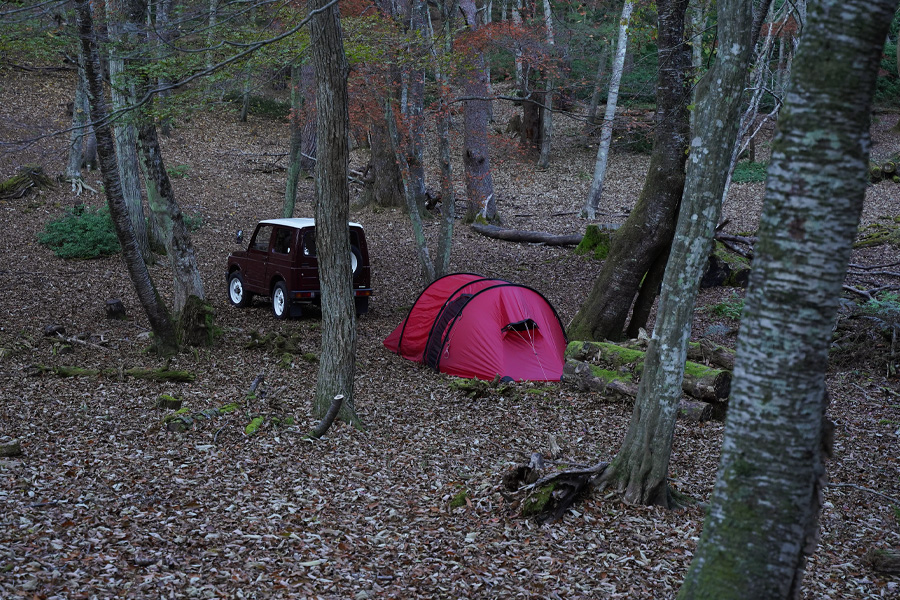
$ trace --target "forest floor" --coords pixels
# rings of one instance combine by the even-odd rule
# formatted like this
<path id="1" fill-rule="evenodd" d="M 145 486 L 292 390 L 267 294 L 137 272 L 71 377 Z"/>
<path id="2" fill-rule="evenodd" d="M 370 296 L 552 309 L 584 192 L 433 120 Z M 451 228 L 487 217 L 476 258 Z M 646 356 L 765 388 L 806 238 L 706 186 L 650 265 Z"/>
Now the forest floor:
<path id="1" fill-rule="evenodd" d="M 0 203 L 0 439 L 19 439 L 23 454 L 0 459 L 0 597 L 7 598 L 301 598 L 674 598 L 702 529 L 703 504 L 679 511 L 624 505 L 614 496 L 591 495 L 557 523 L 542 526 L 522 517 L 500 494 L 502 474 L 537 450 L 548 455 L 551 434 L 563 448 L 560 460 L 589 464 L 613 458 L 629 423 L 631 404 L 554 385 L 519 385 L 515 393 L 471 399 L 450 387 L 451 379 L 391 354 L 380 343 L 404 317 L 422 289 L 407 218 L 401 210 L 354 208 L 352 217 L 367 228 L 375 292 L 370 312 L 359 320 L 356 404 L 365 432 L 339 424 L 315 444 L 302 437 L 315 423 L 310 410 L 318 365 L 301 354 L 319 352 L 320 317 L 277 321 L 262 298 L 245 310 L 228 306 L 225 291 L 225 257 L 238 247 L 234 232 L 281 213 L 288 130 L 284 123 L 253 117 L 241 124 L 232 106 L 210 105 L 209 110 L 186 117 L 162 143 L 178 198 L 186 214 L 202 217 L 203 226 L 192 235 L 206 289 L 224 333 L 214 348 L 183 352 L 167 364 L 197 374 L 191 383 L 151 382 L 126 376 L 60 377 L 34 374 L 34 365 L 121 369 L 165 366 L 167 362 L 146 353 L 148 326 L 120 257 L 65 262 L 36 241 L 45 224 L 79 202 L 100 207 L 103 195 L 74 196 L 68 185 Z M 900 577 L 874 573 L 863 559 L 870 548 L 900 547 L 900 382 L 882 360 L 888 342 L 868 320 L 850 320 L 859 352 L 837 355 L 828 374 L 835 447 L 821 520 L 821 540 L 804 581 L 803 598 L 900 598 Z M 515 141 L 499 135 L 492 159 L 499 209 L 508 227 L 566 233 L 584 231 L 578 214 L 590 183 L 595 151 L 580 136 L 578 124 L 559 119 L 552 167 L 542 172 L 518 155 Z M 451 268 L 528 284 L 546 295 L 567 324 L 589 291 L 600 263 L 564 248 L 503 242 L 482 237 L 457 221 Z M 64 172 L 66 136 L 46 137 L 18 150 L 15 142 L 66 128 L 72 74 L 0 71 L 0 181 L 28 162 L 41 164 L 49 175 Z M 678 421 L 671 465 L 672 485 L 702 503 L 710 498 L 724 425 Z M 600 220 L 621 223 L 638 196 L 648 157 L 620 152 L 613 155 Z M 710 335 L 733 346 L 738 324 L 709 310 L 743 290 L 709 289 L 699 296 L 693 337 Z M 192 413 L 238 402 L 238 411 L 199 422 L 185 433 L 168 432 L 156 403 L 161 393 L 178 396 Z M 764 184 L 735 185 L 724 210 L 732 232 L 755 231 Z M 900 214 L 900 186 L 885 182 L 869 188 L 863 225 Z M 246 348 L 252 332 L 299 334 L 302 351 L 284 364 L 280 351 Z M 873 125 L 874 155 L 884 157 L 900 150 L 895 114 L 878 115 Z M 898 259 L 896 247 L 854 251 L 853 262 L 872 266 Z M 122 322 L 105 319 L 106 299 L 122 298 L 130 317 Z M 171 294 L 170 271 L 163 260 L 150 270 L 162 295 Z M 312 181 L 302 182 L 297 216 L 312 216 Z M 269 396 L 248 401 L 248 387 L 263 372 Z M 64 344 L 43 332 L 51 324 L 87 343 Z M 256 435 L 244 435 L 249 414 L 267 417 Z M 854 280 L 862 288 L 878 285 L 878 275 Z M 275 426 L 275 417 L 296 419 L 293 427 Z M 91 172 L 87 182 L 98 189 L 99 173 Z M 450 505 L 465 492 L 463 506 Z"/>

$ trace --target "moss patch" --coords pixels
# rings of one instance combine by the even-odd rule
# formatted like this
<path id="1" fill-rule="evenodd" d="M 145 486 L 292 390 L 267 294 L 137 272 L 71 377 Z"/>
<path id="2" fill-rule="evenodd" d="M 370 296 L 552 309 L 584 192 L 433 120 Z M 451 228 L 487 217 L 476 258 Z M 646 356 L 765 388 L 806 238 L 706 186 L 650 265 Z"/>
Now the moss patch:
<path id="1" fill-rule="evenodd" d="M 527 517 L 536 515 L 543 512 L 552 499 L 552 493 L 556 487 L 556 483 L 550 483 L 537 489 L 530 495 L 526 498 L 522 505 L 522 516 Z"/>
<path id="2" fill-rule="evenodd" d="M 450 501 L 449 505 L 451 509 L 466 506 L 467 490 L 462 490 L 455 495 L 454 495 Z"/>
<path id="3" fill-rule="evenodd" d="M 579 255 L 593 254 L 595 259 L 602 260 L 608 256 L 610 246 L 611 234 L 609 231 L 601 230 L 599 226 L 593 224 L 587 226 L 583 238 L 573 252 Z"/>
<path id="4" fill-rule="evenodd" d="M 854 244 L 854 248 L 863 248 L 889 244 L 900 248 L 900 216 L 896 217 L 881 217 L 880 222 L 868 226 L 860 231 L 858 239 Z"/>
<path id="5" fill-rule="evenodd" d="M 249 436 L 254 435 L 260 428 L 265 420 L 264 417 L 259 416 L 252 419 L 250 423 L 245 427 L 245 434 Z"/>

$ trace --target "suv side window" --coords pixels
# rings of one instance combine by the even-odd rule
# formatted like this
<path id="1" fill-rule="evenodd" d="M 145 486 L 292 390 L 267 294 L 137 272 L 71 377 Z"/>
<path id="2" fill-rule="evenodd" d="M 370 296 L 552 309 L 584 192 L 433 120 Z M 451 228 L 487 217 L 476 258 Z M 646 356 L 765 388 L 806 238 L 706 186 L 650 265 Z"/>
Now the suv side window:
<path id="1" fill-rule="evenodd" d="M 272 235 L 273 227 L 269 225 L 264 225 L 259 227 L 251 244 L 251 249 L 264 252 L 268 252 L 270 241 Z"/>
<path id="2" fill-rule="evenodd" d="M 275 239 L 273 247 L 273 252 L 282 254 L 286 254 L 290 253 L 291 249 L 290 245 L 293 237 L 294 230 L 286 228 L 278 228 L 275 232 Z"/>

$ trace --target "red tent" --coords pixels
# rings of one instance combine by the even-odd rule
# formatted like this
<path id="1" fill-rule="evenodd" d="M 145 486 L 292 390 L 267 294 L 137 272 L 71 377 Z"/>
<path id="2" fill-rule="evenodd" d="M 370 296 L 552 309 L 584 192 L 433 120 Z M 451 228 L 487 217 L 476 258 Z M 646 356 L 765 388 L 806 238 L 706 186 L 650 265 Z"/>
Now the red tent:
<path id="1" fill-rule="evenodd" d="M 497 376 L 514 380 L 558 381 L 562 375 L 566 339 L 563 327 L 554 309 L 541 294 L 528 287 L 469 273 L 456 273 L 437 279 L 423 291 L 406 318 L 383 342 L 387 348 L 407 359 L 428 365 L 441 372 L 460 377 L 490 380 Z"/>

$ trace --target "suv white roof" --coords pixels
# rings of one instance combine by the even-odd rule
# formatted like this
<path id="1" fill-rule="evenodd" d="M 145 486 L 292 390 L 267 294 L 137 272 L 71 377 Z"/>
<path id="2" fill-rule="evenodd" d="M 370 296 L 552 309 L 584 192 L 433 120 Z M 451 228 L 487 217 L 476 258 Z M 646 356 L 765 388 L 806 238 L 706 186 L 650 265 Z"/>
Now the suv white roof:
<path id="1" fill-rule="evenodd" d="M 315 226 L 315 220 L 311 218 L 279 218 L 277 219 L 269 219 L 260 221 L 261 224 L 267 224 L 283 226 L 295 228 L 301 228 Z M 359 223 L 349 222 L 348 225 L 352 227 L 363 227 Z"/>

